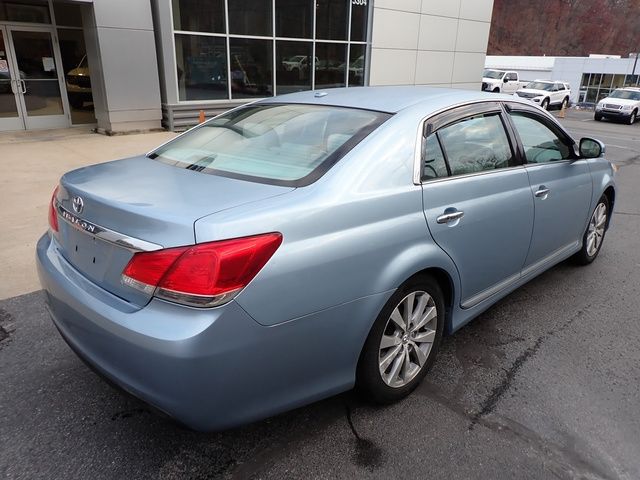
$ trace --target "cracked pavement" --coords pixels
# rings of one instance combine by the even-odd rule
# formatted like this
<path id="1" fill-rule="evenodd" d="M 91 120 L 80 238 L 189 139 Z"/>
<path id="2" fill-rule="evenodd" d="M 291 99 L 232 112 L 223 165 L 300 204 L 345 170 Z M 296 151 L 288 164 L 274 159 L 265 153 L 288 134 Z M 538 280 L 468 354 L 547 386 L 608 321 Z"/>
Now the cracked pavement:
<path id="1" fill-rule="evenodd" d="M 620 167 L 616 214 L 599 258 L 589 267 L 577 267 L 566 261 L 531 281 L 443 342 L 438 359 L 426 379 L 408 399 L 386 407 L 371 406 L 349 392 L 270 419 L 227 432 L 205 434 L 188 431 L 151 412 L 143 403 L 118 393 L 92 373 L 65 345 L 46 315 L 41 291 L 0 302 L 0 477 L 9 479 L 214 478 L 244 479 L 317 478 L 425 478 L 429 476 L 462 479 L 510 478 L 529 479 L 640 479 L 640 249 L 640 124 L 632 126 L 590 122 L 590 112 L 570 112 L 564 123 L 576 136 L 591 135 L 608 143 L 608 157 Z"/>

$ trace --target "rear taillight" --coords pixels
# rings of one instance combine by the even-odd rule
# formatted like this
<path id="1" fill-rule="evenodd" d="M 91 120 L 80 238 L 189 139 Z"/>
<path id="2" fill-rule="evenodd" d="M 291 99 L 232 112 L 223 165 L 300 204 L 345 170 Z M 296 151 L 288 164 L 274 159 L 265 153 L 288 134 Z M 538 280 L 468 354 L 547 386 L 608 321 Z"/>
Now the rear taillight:
<path id="1" fill-rule="evenodd" d="M 58 218 L 56 210 L 56 200 L 58 189 L 57 185 L 53 192 L 51 200 L 49 206 L 48 217 L 49 225 L 52 231 L 56 233 L 59 231 Z"/>
<path id="2" fill-rule="evenodd" d="M 135 253 L 123 271 L 122 280 L 124 284 L 160 298 L 192 306 L 207 307 L 220 305 L 229 301 L 251 281 L 270 259 L 282 242 L 282 236 L 280 232 L 199 244 L 192 246 L 172 248 L 149 252 Z"/>

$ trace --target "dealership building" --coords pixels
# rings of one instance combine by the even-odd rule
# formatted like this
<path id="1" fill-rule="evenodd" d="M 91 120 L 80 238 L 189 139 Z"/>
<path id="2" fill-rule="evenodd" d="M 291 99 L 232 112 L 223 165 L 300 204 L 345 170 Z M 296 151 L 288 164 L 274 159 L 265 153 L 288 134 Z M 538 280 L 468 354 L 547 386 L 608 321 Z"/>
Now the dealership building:
<path id="1" fill-rule="evenodd" d="M 486 56 L 486 68 L 518 71 L 520 79 L 524 81 L 541 80 L 567 81 L 571 87 L 571 103 L 593 104 L 606 97 L 616 88 L 625 87 L 640 87 L 640 64 L 635 53 L 626 58 L 617 56 L 593 54 L 588 57 L 519 56 Z"/>
<path id="2" fill-rule="evenodd" d="M 90 125 L 107 134 L 163 128 L 180 131 L 196 123 L 201 109 L 209 116 L 254 99 L 303 90 L 370 85 L 420 85 L 480 89 L 494 0 L 9 0 L 0 0 L 0 131 L 10 131 Z"/>

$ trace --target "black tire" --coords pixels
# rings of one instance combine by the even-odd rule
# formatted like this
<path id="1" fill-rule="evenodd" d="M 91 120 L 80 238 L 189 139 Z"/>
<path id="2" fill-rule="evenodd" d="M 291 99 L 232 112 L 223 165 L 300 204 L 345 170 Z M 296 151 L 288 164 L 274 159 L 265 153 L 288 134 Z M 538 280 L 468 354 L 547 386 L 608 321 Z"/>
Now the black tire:
<path id="1" fill-rule="evenodd" d="M 594 115 L 594 120 L 597 121 L 602 121 L 602 116 L 603 115 L 596 113 Z"/>
<path id="2" fill-rule="evenodd" d="M 410 394 L 420 383 L 431 367 L 436 357 L 444 330 L 445 312 L 444 296 L 439 285 L 432 277 L 424 275 L 414 277 L 403 284 L 391 297 L 387 302 L 376 319 L 366 340 L 359 359 L 356 375 L 356 389 L 362 397 L 375 403 L 386 404 L 400 400 Z M 380 343 L 390 320 L 391 315 L 400 302 L 413 292 L 426 292 L 433 300 L 436 310 L 436 322 L 435 335 L 425 362 L 415 376 L 403 386 L 393 387 L 384 382 L 380 370 Z"/>
<path id="3" fill-rule="evenodd" d="M 500 93 L 500 89 L 497 87 L 493 89 L 492 92 L 495 93 Z"/>
<path id="4" fill-rule="evenodd" d="M 636 122 L 637 112 L 635 109 L 631 114 L 628 120 L 628 124 L 631 125 Z"/>
<path id="5" fill-rule="evenodd" d="M 568 108 L 569 104 L 569 98 L 567 97 L 565 97 L 562 102 L 560 106 L 560 110 L 561 109 L 565 108 L 564 109 Z"/>
<path id="6" fill-rule="evenodd" d="M 548 110 L 549 108 L 549 104 L 550 102 L 548 98 L 545 98 L 541 103 L 541 108 L 545 109 L 543 110 Z"/>
<path id="7" fill-rule="evenodd" d="M 607 227 L 610 217 L 610 204 L 607 196 L 603 194 L 600 198 L 590 217 L 589 222 L 583 236 L 581 250 L 575 254 L 573 258 L 576 263 L 580 265 L 587 265 L 593 262 L 598 255 L 604 242 Z M 601 204 L 604 204 L 606 211 L 606 221 L 605 226 L 600 242 L 597 246 L 596 251 L 589 254 L 588 250 L 588 238 L 590 231 L 591 224 L 596 212 Z"/>

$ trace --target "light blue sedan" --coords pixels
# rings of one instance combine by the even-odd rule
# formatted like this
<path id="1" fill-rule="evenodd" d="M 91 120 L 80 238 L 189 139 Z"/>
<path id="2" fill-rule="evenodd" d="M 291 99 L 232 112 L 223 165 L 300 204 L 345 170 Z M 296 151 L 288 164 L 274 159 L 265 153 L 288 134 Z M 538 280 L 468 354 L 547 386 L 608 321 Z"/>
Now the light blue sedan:
<path id="1" fill-rule="evenodd" d="M 37 243 L 38 270 L 52 320 L 70 347 L 104 377 L 190 427 L 201 430 L 222 429 L 270 416 L 355 387 L 374 402 L 392 402 L 409 394 L 424 377 L 435 358 L 443 334 L 452 333 L 513 290 L 569 256 L 585 265 L 597 258 L 613 211 L 616 193 L 612 165 L 602 157 L 604 146 L 586 137 L 577 144 L 552 116 L 523 99 L 466 91 L 412 87 L 366 87 L 300 93 L 272 98 L 235 109 L 192 129 L 146 155 L 79 169 L 64 175 L 54 193 L 49 212 L 50 229 Z"/>

